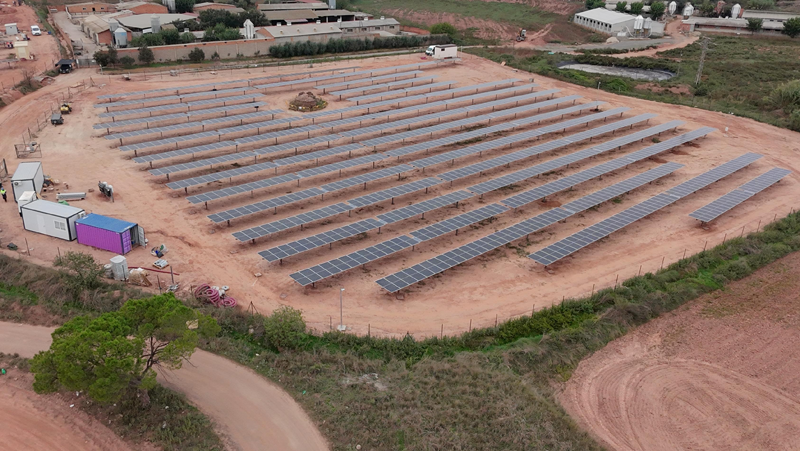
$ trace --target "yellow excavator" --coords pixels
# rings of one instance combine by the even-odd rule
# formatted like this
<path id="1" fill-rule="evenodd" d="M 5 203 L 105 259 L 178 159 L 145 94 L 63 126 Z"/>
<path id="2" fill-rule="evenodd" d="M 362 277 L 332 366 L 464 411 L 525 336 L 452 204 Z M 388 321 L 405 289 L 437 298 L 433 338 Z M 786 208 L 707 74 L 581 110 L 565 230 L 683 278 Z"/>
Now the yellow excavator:
<path id="1" fill-rule="evenodd" d="M 60 107 L 60 112 L 63 114 L 69 114 L 72 112 L 72 108 L 70 103 L 66 102 L 64 102 Z"/>

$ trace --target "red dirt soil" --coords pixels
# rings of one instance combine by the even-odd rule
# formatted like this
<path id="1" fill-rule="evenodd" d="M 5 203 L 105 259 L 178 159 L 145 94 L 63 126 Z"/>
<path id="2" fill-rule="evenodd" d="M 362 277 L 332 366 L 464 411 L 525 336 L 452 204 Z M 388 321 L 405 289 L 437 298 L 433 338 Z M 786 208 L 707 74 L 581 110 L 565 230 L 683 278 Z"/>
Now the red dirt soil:
<path id="1" fill-rule="evenodd" d="M 800 449 L 800 290 L 800 253 L 796 252 L 717 292 L 706 295 L 620 338 L 581 362 L 559 398 L 569 414 L 608 448 L 620 451 L 692 449 L 737 450 L 781 450 Z"/>

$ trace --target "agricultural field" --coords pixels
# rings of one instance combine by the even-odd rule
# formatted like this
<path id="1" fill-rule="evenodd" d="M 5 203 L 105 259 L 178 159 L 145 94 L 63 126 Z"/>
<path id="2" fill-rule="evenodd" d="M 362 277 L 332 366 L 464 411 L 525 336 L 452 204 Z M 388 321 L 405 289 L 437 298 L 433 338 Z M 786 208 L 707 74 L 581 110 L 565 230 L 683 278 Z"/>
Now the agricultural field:
<path id="1" fill-rule="evenodd" d="M 466 43 L 475 42 L 485 42 L 498 43 L 513 42 L 520 29 L 526 29 L 528 33 L 528 43 L 542 43 L 555 41 L 569 43 L 587 42 L 592 33 L 571 24 L 568 19 L 583 7 L 583 2 L 575 1 L 526 0 L 522 2 L 471 0 L 434 0 L 430 1 L 414 0 L 348 0 L 345 5 L 379 16 L 395 17 L 403 24 L 420 28 L 427 28 L 434 24 L 442 22 L 452 23 L 460 33 L 460 39 Z"/>
<path id="2" fill-rule="evenodd" d="M 655 56 L 626 58 L 625 54 L 615 55 L 589 54 L 584 55 L 550 54 L 538 51 L 507 48 L 472 49 L 468 51 L 520 69 L 590 87 L 595 87 L 622 95 L 680 105 L 684 105 L 746 117 L 778 126 L 800 130 L 800 113 L 792 114 L 794 110 L 800 111 L 800 105 L 786 103 L 781 99 L 780 88 L 798 78 L 800 71 L 800 41 L 783 38 L 755 38 L 743 39 L 734 37 L 710 36 L 709 47 L 700 84 L 695 84 L 701 49 L 701 42 L 696 42 L 686 47 L 657 52 Z M 591 74 L 574 70 L 559 69 L 560 65 L 573 61 L 590 64 L 665 70 L 673 72 L 676 76 L 666 81 L 641 82 L 621 77 Z"/>

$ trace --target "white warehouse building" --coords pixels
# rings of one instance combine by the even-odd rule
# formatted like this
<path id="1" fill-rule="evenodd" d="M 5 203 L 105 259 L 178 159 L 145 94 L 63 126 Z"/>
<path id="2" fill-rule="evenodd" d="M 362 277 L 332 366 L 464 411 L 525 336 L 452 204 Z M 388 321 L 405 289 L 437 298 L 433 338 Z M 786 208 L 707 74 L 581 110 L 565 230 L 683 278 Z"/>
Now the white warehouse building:
<path id="1" fill-rule="evenodd" d="M 636 20 L 636 16 L 608 10 L 604 8 L 596 8 L 591 10 L 586 11 L 575 14 L 573 20 L 575 24 L 592 30 L 600 33 L 617 36 L 620 32 L 629 35 L 634 34 L 634 24 Z M 664 33 L 664 24 L 656 21 L 649 21 L 647 26 L 651 27 L 646 34 L 648 36 L 662 36 Z"/>

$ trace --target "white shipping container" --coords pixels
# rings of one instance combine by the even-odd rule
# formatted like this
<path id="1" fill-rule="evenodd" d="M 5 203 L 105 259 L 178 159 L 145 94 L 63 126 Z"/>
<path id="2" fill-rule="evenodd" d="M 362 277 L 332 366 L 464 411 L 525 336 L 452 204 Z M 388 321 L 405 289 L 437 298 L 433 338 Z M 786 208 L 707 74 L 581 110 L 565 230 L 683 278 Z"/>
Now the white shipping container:
<path id="1" fill-rule="evenodd" d="M 433 54 L 432 56 L 436 59 L 457 58 L 457 46 L 453 44 L 448 44 L 446 45 L 436 45 L 434 48 Z"/>
<path id="2" fill-rule="evenodd" d="M 15 202 L 18 202 L 23 193 L 27 191 L 32 191 L 36 193 L 40 193 L 43 187 L 44 178 L 42 166 L 41 162 L 24 162 L 19 164 L 11 179 L 11 186 L 13 195 Z"/>
<path id="3" fill-rule="evenodd" d="M 18 212 L 21 216 L 21 207 L 25 205 L 38 199 L 38 197 L 36 193 L 32 191 L 26 191 L 19 197 L 18 204 Z"/>
<path id="4" fill-rule="evenodd" d="M 36 200 L 21 207 L 23 226 L 25 230 L 42 234 L 69 241 L 76 239 L 76 230 L 75 221 L 86 215 L 83 209 L 44 200 Z"/>

